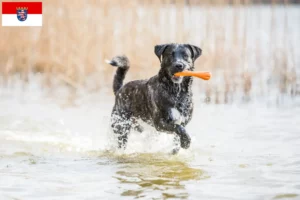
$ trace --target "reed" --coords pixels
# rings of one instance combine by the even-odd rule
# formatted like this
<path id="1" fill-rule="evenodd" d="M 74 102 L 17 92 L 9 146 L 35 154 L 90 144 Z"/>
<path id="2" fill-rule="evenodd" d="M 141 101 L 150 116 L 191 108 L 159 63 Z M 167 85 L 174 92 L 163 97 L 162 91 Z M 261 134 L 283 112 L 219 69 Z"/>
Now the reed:
<path id="1" fill-rule="evenodd" d="M 298 35 L 287 25 L 297 23 L 289 14 L 288 10 L 292 5 L 286 0 L 278 6 L 278 1 L 262 6 L 252 4 L 261 2 L 248 0 L 243 1 L 239 0 L 230 1 L 222 0 L 209 1 L 183 0 L 145 0 L 141 1 L 105 0 L 98 1 L 92 0 L 85 1 L 79 0 L 68 3 L 67 1 L 51 0 L 43 2 L 43 27 L 0 27 L 0 76 L 3 83 L 7 82 L 13 74 L 18 73 L 23 80 L 28 81 L 29 73 L 41 73 L 45 75 L 44 86 L 52 87 L 51 77 L 55 77 L 65 84 L 73 88 L 84 87 L 92 83 L 92 91 L 102 88 L 111 87 L 112 78 L 114 70 L 103 61 L 117 54 L 126 54 L 131 61 L 132 66 L 127 80 L 146 78 L 156 73 L 159 68 L 159 62 L 153 52 L 154 45 L 167 42 L 190 43 L 200 46 L 203 50 L 203 55 L 196 63 L 196 70 L 212 71 L 213 77 L 209 83 L 197 82 L 199 92 L 216 103 L 229 103 L 233 101 L 236 93 L 240 93 L 245 100 L 258 95 L 269 95 L 270 90 L 275 91 L 276 95 L 300 95 L 299 78 L 296 67 L 299 63 L 295 42 L 297 38 L 288 34 Z"/>

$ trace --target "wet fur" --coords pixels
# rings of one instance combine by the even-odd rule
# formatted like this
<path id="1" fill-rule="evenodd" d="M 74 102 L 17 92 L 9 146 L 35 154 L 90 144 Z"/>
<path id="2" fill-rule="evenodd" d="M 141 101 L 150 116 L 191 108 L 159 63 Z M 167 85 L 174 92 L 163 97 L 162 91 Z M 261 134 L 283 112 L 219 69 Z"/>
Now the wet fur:
<path id="1" fill-rule="evenodd" d="M 165 44 L 155 46 L 155 53 L 161 62 L 161 67 L 159 73 L 147 80 L 137 80 L 129 82 L 123 86 L 123 81 L 129 68 L 129 62 L 126 56 L 118 56 L 107 62 L 112 65 L 118 67 L 114 78 L 113 89 L 116 97 L 111 119 L 111 123 L 114 133 L 118 135 L 118 146 L 125 148 L 131 129 L 135 129 L 141 132 L 144 129 L 137 123 L 137 119 L 140 119 L 156 128 L 156 130 L 171 133 L 175 133 L 180 138 L 180 146 L 185 149 L 189 148 L 191 140 L 185 129 L 185 127 L 191 119 L 193 110 L 192 93 L 192 87 L 193 77 L 174 78 L 173 74 L 180 71 L 187 70 L 194 70 L 194 62 L 201 54 L 201 49 L 195 46 L 184 44 Z"/>

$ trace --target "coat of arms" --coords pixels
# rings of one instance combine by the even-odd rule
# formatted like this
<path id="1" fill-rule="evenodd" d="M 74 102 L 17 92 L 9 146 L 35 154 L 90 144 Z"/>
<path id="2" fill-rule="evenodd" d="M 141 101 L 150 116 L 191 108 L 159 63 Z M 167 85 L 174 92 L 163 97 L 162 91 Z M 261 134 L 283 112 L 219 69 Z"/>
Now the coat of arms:
<path id="1" fill-rule="evenodd" d="M 25 21 L 27 18 L 28 11 L 28 7 L 18 7 L 16 8 L 17 16 L 18 20 L 21 21 Z"/>

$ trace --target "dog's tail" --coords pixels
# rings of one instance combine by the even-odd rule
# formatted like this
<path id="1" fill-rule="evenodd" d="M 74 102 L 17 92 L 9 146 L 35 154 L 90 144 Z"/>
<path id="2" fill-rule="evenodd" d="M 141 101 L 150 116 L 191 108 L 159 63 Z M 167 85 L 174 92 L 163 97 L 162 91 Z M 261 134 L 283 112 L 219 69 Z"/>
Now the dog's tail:
<path id="1" fill-rule="evenodd" d="M 123 85 L 123 82 L 126 74 L 130 66 L 130 64 L 128 58 L 125 56 L 117 56 L 110 60 L 106 60 L 107 63 L 113 66 L 118 67 L 118 68 L 114 77 L 113 84 L 113 91 L 115 95 Z"/>

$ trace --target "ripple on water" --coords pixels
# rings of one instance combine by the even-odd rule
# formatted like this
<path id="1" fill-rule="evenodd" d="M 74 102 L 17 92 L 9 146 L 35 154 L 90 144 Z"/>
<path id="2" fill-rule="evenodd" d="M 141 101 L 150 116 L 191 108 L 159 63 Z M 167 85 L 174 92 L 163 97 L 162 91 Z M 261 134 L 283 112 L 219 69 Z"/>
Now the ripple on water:
<path id="1" fill-rule="evenodd" d="M 130 196 L 140 198 L 150 194 L 151 197 L 153 191 L 160 191 L 163 198 L 188 198 L 189 195 L 185 187 L 185 182 L 190 181 L 197 181 L 209 178 L 203 170 L 198 168 L 195 168 L 189 165 L 187 160 L 179 155 L 175 156 L 170 156 L 163 154 L 155 153 L 157 154 L 144 153 L 140 154 L 134 153 L 136 154 L 110 155 L 110 158 L 118 164 L 118 169 L 113 177 L 118 180 L 123 188 L 122 196 Z"/>

